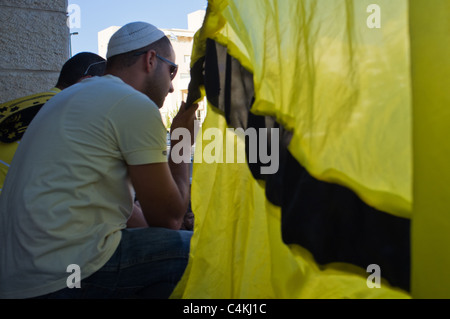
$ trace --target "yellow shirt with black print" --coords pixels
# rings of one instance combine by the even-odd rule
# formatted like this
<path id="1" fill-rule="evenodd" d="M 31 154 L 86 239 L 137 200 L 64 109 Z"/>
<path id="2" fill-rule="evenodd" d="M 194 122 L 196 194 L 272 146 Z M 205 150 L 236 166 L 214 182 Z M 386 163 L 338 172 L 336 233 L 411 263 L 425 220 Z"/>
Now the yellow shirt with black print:
<path id="1" fill-rule="evenodd" d="M 5 179 L 11 163 L 20 141 L 26 129 L 34 117 L 43 105 L 52 97 L 61 91 L 59 88 L 54 88 L 49 91 L 23 97 L 0 104 L 0 193 L 1 193 Z"/>

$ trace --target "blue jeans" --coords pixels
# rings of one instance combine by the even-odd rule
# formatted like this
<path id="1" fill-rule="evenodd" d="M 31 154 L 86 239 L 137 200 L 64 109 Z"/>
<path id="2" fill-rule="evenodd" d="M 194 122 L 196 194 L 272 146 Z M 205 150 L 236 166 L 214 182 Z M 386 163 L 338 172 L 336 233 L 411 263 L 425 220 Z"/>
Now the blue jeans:
<path id="1" fill-rule="evenodd" d="M 94 274 L 81 281 L 81 288 L 66 288 L 37 298 L 41 299 L 59 299 L 78 298 L 82 299 L 121 298 L 147 298 L 164 299 L 169 297 L 178 282 L 181 278 L 187 265 L 192 231 L 178 231 L 161 228 L 142 228 L 138 229 L 122 229 L 122 239 L 116 251 L 107 263 Z"/>

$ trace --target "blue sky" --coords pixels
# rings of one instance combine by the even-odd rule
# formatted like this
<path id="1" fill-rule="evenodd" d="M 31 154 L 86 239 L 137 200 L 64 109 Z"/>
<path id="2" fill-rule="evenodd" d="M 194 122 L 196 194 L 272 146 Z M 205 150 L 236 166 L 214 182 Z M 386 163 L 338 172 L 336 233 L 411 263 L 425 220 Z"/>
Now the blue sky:
<path id="1" fill-rule="evenodd" d="M 72 25 L 71 32 L 78 32 L 78 35 L 71 36 L 72 54 L 87 51 L 98 53 L 98 48 L 97 33 L 102 30 L 111 26 L 120 26 L 133 21 L 143 21 L 151 23 L 160 28 L 176 28 L 187 29 L 187 14 L 199 10 L 205 10 L 207 5 L 207 0 L 99 0 L 68 0 L 69 5 L 77 5 L 79 8 L 79 13 L 69 10 L 70 18 Z"/>

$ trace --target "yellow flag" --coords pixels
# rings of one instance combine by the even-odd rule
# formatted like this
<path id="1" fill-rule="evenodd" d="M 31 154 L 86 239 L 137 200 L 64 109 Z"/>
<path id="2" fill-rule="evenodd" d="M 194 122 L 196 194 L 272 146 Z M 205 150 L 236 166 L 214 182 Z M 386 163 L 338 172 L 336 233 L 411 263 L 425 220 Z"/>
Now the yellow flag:
<path id="1" fill-rule="evenodd" d="M 440 197 L 449 186 L 445 163 L 450 148 L 442 146 L 450 113 L 443 110 L 448 104 L 448 62 L 449 44 L 448 37 L 449 5 L 444 1 L 422 2 L 418 0 L 379 0 L 376 4 L 367 0 L 291 0 L 210 0 L 204 24 L 195 37 L 192 66 L 206 57 L 205 65 L 212 65 L 207 43 L 212 40 L 219 45 L 251 75 L 254 98 L 249 115 L 270 117 L 291 134 L 288 150 L 297 163 L 322 185 L 336 185 L 355 194 L 372 211 L 361 216 L 357 210 L 344 224 L 364 225 L 360 232 L 386 235 L 388 250 L 390 234 L 397 228 L 390 228 L 391 221 L 405 231 L 398 235 L 402 241 L 414 242 L 412 264 L 404 268 L 413 268 L 413 293 L 432 291 L 425 275 L 430 262 L 436 262 L 438 254 L 443 262 L 432 276 L 435 286 L 449 263 L 446 253 L 437 254 L 427 249 L 425 243 L 437 246 L 448 240 L 447 219 L 444 213 L 450 205 Z M 192 188 L 192 206 L 195 216 L 195 225 L 188 268 L 172 296 L 176 298 L 410 298 L 409 292 L 395 287 L 384 279 L 384 269 L 376 264 L 351 263 L 352 256 L 341 256 L 330 238 L 320 249 L 331 254 L 332 258 L 320 256 L 314 246 L 340 225 L 331 225 L 306 238 L 307 245 L 285 243 L 282 231 L 282 220 L 286 204 L 278 206 L 267 199 L 267 182 L 255 178 L 247 163 L 227 160 L 228 145 L 234 143 L 241 152 L 245 152 L 245 140 L 236 136 L 236 131 L 230 130 L 230 116 L 226 105 L 236 103 L 233 83 L 227 82 L 233 72 L 219 63 L 216 77 L 208 68 L 201 89 L 205 89 L 210 103 L 207 117 L 197 141 Z M 437 170 L 424 170 L 430 160 L 425 152 L 418 154 L 419 149 L 442 156 Z M 418 208 L 413 208 L 413 145 L 417 147 L 414 153 L 420 160 L 414 167 L 415 197 L 421 199 Z M 315 215 L 313 209 L 298 230 L 315 229 Z M 424 190 L 441 173 L 443 178 L 438 191 L 434 188 Z M 386 223 L 371 230 L 371 218 L 375 215 Z M 368 262 L 375 247 L 363 246 Z M 434 212 L 426 211 L 429 200 L 435 197 Z M 438 125 L 430 131 L 431 124 L 421 122 L 422 116 Z M 435 226 L 439 232 L 422 242 Z M 438 290 L 444 295 L 450 296 L 447 286 Z M 411 219 L 415 227 L 409 238 L 409 223 Z M 430 101 L 431 110 L 427 108 L 427 96 Z M 211 89 L 213 81 L 219 88 Z M 212 93 L 217 92 L 219 98 L 214 98 Z M 415 118 L 413 131 L 413 105 Z"/>
<path id="2" fill-rule="evenodd" d="M 263 186 L 253 178 L 246 164 L 234 163 L 194 163 L 194 174 L 192 186 L 192 206 L 195 216 L 194 233 L 191 244 L 190 258 L 185 274 L 173 293 L 171 298 L 202 299 L 245 299 L 304 298 L 308 299 L 343 298 L 390 298 L 397 299 L 410 298 L 403 290 L 391 288 L 387 282 L 382 281 L 379 288 L 369 286 L 373 283 L 369 273 L 347 264 L 334 264 L 322 267 L 317 264 L 309 252 L 299 246 L 287 246 L 281 240 L 280 209 L 266 200 Z M 226 145 L 226 140 L 235 140 L 234 135 L 227 128 L 224 118 L 211 107 L 203 126 L 203 133 L 210 128 L 219 128 L 224 142 L 216 145 Z M 203 149 L 196 148 L 195 158 L 204 155 L 203 161 L 208 161 L 209 151 L 203 152 L 209 144 L 203 140 Z M 223 155 L 224 149 L 215 149 L 219 154 Z"/>

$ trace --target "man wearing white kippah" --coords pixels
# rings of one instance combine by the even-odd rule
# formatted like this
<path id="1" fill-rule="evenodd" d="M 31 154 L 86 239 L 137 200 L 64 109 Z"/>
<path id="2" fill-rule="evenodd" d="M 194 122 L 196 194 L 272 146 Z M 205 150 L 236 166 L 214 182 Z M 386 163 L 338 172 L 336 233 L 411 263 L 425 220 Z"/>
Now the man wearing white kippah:
<path id="1" fill-rule="evenodd" d="M 106 75 L 85 80 L 63 91 L 46 103 L 26 131 L 7 176 L 0 201 L 0 298 L 168 298 L 182 275 L 187 265 L 192 232 L 180 230 L 189 200 L 189 162 L 176 163 L 167 155 L 166 130 L 159 112 L 167 95 L 174 91 L 172 81 L 176 74 L 175 54 L 170 42 L 161 30 L 148 23 L 134 22 L 124 26 L 113 35 L 108 46 Z M 187 108 L 183 102 L 170 130 L 188 129 L 192 137 L 197 104 Z M 150 227 L 130 229 L 126 226 L 133 210 L 133 201 L 135 193 L 139 200 L 145 222 Z"/>

